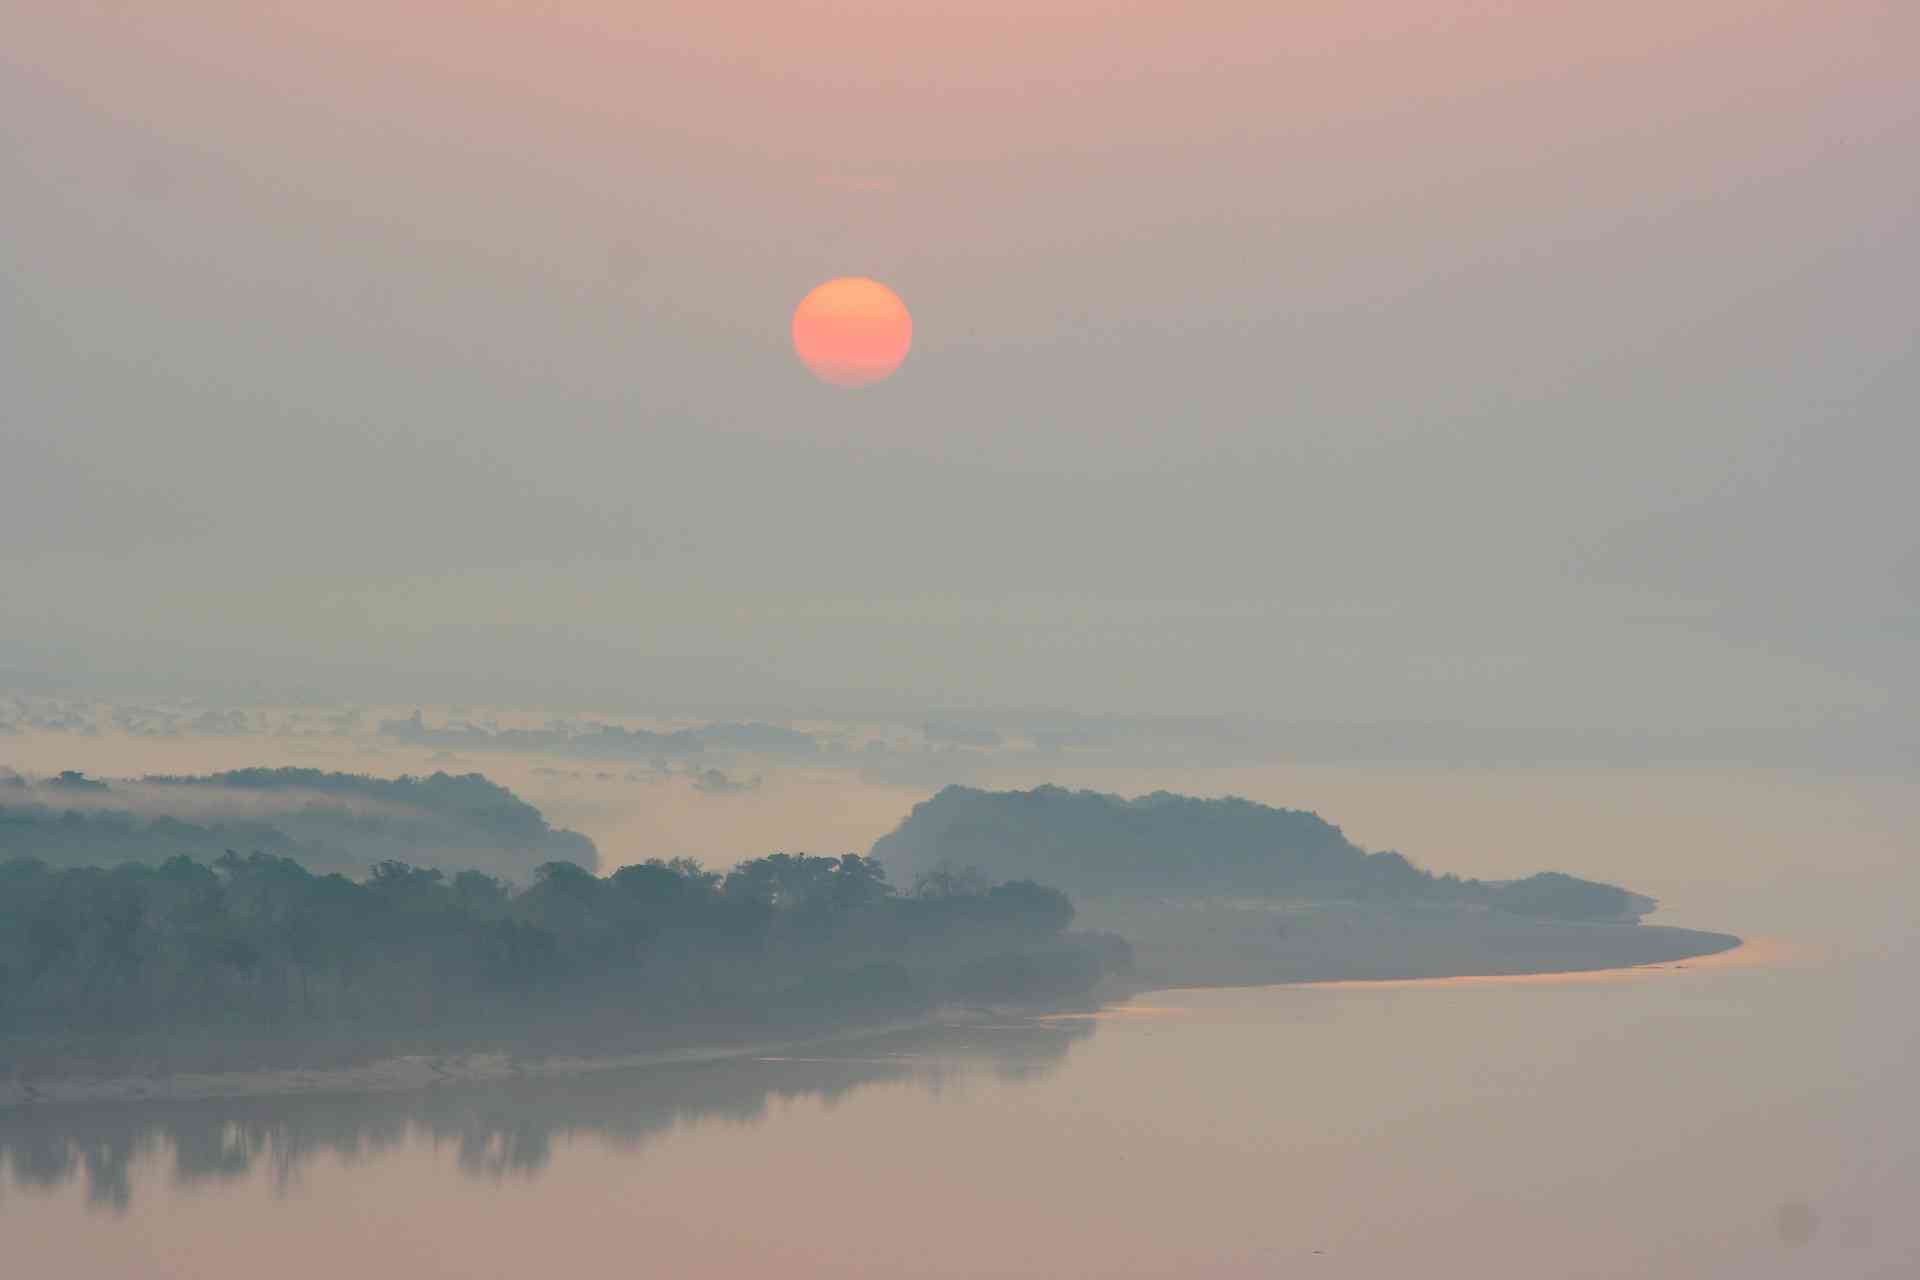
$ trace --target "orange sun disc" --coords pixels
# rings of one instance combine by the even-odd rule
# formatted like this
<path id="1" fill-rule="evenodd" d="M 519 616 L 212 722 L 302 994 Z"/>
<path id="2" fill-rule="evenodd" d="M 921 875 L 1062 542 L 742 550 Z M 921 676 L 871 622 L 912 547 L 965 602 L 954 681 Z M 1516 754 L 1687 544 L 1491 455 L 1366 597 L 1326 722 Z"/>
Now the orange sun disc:
<path id="1" fill-rule="evenodd" d="M 842 277 L 823 283 L 809 292 L 796 308 L 791 325 L 794 348 L 801 361 L 821 380 L 842 387 L 860 387 L 880 381 L 894 373 L 906 358 L 912 343 L 913 319 L 900 297 L 885 285 L 865 277 Z"/>

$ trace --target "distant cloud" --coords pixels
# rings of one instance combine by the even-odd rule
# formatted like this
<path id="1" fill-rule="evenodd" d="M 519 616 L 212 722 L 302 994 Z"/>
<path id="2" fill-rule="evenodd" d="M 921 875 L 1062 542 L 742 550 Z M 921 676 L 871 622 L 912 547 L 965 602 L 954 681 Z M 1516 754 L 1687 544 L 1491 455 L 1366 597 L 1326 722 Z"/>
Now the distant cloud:
<path id="1" fill-rule="evenodd" d="M 752 792 L 760 787 L 760 779 L 756 777 L 749 779 L 734 779 L 717 769 L 707 769 L 693 776 L 695 789 L 707 795 L 738 795 Z"/>
<path id="2" fill-rule="evenodd" d="M 923 735 L 928 742 L 988 750 L 999 748 L 1005 743 L 1002 735 L 993 729 L 985 726 L 947 722 L 930 722 L 923 727 Z"/>
<path id="3" fill-rule="evenodd" d="M 189 725 L 194 733 L 212 736 L 237 736 L 253 733 L 253 727 L 245 712 L 235 710 L 217 711 L 209 710 L 194 717 Z"/>
<path id="4" fill-rule="evenodd" d="M 533 753 L 562 753 L 595 757 L 652 757 L 691 755 L 710 750 L 783 755 L 812 755 L 820 745 L 811 735 L 778 725 L 751 722 L 711 724 L 664 733 L 600 723 L 557 722 L 538 729 L 500 728 L 455 719 L 438 726 L 428 724 L 420 710 L 408 718 L 380 721 L 380 735 L 420 746 Z"/>

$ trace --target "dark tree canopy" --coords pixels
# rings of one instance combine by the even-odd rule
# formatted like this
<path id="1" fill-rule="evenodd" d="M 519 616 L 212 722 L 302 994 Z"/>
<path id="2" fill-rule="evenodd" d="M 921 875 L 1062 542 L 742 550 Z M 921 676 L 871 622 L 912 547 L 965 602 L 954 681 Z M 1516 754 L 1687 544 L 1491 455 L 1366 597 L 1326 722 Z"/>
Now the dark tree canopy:
<path id="1" fill-rule="evenodd" d="M 1256 896 L 1379 902 L 1445 902 L 1481 905 L 1522 914 L 1584 920 L 1630 920 L 1652 908 L 1653 902 L 1619 888 L 1552 872 L 1513 882 L 1486 882 L 1431 874 L 1395 851 L 1369 852 L 1352 843 L 1341 830 L 1310 811 L 1273 808 L 1237 798 L 1201 799 L 1159 792 L 1134 799 L 1049 786 L 1023 791 L 993 792 L 954 786 L 919 804 L 899 827 L 876 843 L 871 854 L 935 897 L 965 868 L 998 880 L 1034 876 L 1077 894 L 1151 893 L 1185 895 Z"/>
<path id="2" fill-rule="evenodd" d="M 1109 941 L 1090 947 L 1063 936 L 1074 912 L 1063 894 L 1025 881 L 933 898 L 897 894 L 871 858 L 780 853 L 742 863 L 722 876 L 684 858 L 625 867 L 605 878 L 564 859 L 543 863 L 525 890 L 478 871 L 445 872 L 387 859 L 361 879 L 311 872 L 296 861 L 264 853 L 226 854 L 210 863 L 177 856 L 157 865 L 56 869 L 34 859 L 0 863 L 0 1068 L 9 1037 L 241 1028 L 274 1031 L 329 1027 L 365 1030 L 513 1026 L 568 1010 L 640 1025 L 732 1018 L 740 1021 L 918 1007 L 943 999 L 1053 995 L 1090 987 L 1116 958 Z"/>

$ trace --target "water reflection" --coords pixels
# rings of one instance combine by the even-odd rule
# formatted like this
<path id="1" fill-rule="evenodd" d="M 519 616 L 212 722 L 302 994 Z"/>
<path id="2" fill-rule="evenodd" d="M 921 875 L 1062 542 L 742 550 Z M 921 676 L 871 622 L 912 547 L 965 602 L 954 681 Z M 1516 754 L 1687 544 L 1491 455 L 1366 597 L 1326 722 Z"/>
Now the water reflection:
<path id="1" fill-rule="evenodd" d="M 1009 1082 L 1036 1079 L 1058 1068 L 1075 1044 L 1095 1034 L 1094 1021 L 1027 1021 L 944 1026 L 816 1045 L 790 1055 L 434 1087 L 418 1092 L 367 1096 L 311 1095 L 215 1101 L 28 1106 L 0 1112 L 0 1170 L 10 1170 L 14 1185 L 50 1192 L 83 1178 L 90 1206 L 119 1212 L 131 1207 L 135 1164 L 172 1155 L 171 1180 L 178 1186 L 238 1180 L 263 1171 L 283 1193 L 304 1163 L 321 1154 L 363 1160 L 414 1141 L 454 1145 L 460 1170 L 479 1178 L 536 1175 L 548 1165 L 558 1141 L 587 1136 L 632 1151 L 685 1123 L 714 1120 L 753 1124 L 765 1119 L 773 1102 L 810 1097 L 831 1104 L 868 1085 L 913 1082 L 935 1094 L 980 1071 Z"/>

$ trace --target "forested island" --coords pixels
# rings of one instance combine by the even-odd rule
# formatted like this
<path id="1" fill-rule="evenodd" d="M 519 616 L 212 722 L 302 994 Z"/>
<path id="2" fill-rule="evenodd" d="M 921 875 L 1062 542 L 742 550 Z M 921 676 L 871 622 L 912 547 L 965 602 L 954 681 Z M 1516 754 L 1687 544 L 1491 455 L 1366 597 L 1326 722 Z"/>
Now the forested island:
<path id="1" fill-rule="evenodd" d="M 1135 948 L 1137 979 L 1146 985 L 1204 985 L 1557 972 L 1679 961 L 1737 946 L 1733 935 L 1638 923 L 1658 904 L 1646 894 L 1549 870 L 1511 881 L 1485 881 L 1425 870 L 1397 851 L 1366 851 L 1318 814 L 1231 798 L 1203 799 L 1160 792 L 1133 798 L 1047 786 L 1001 793 L 951 785 L 916 807 L 897 829 L 875 843 L 871 855 L 909 876 L 965 867 L 982 876 L 1036 876 L 1073 894 L 1085 923 L 1124 935 Z"/>
<path id="2" fill-rule="evenodd" d="M 596 875 L 590 842 L 550 826 L 535 808 L 478 775 L 385 780 L 303 770 L 250 771 L 110 784 L 72 773 L 34 784 L 15 779 L 0 810 L 0 1084 L 93 1075 L 335 1067 L 380 1057 L 493 1053 L 546 1057 L 760 1042 L 923 1017 L 943 1006 L 1087 1002 L 1146 987 L 1547 972 L 1684 960 L 1737 945 L 1733 936 L 1639 924 L 1654 901 L 1619 887 L 1552 872 L 1500 883 L 1429 872 L 1396 852 L 1367 852 L 1313 812 L 1158 793 L 1133 800 L 1054 787 L 995 793 L 951 786 L 920 805 L 866 856 L 777 853 L 713 871 L 690 859 L 650 860 Z M 209 844 L 264 829 L 299 850 L 323 843 L 330 855 L 318 864 L 267 849 L 211 851 Z M 185 796 L 200 802 L 201 822 L 152 815 L 153 807 Z M 492 852 L 486 865 L 446 866 L 458 844 L 479 839 Z M 426 857 L 356 862 L 404 841 L 420 837 Z M 234 797 L 263 797 L 255 817 L 232 816 Z M 537 857 L 550 849 L 582 851 L 587 860 Z"/>
<path id="3" fill-rule="evenodd" d="M 57 869 L 30 859 L 0 864 L 0 1078 L 82 1069 L 219 1070 L 516 1044 L 551 1053 L 626 1043 L 654 1045 L 902 1017 L 945 1003 L 1083 997 L 1127 965 L 1127 946 L 1117 938 L 1068 932 L 1075 910 L 1065 894 L 1025 880 L 957 889 L 939 878 L 903 894 L 870 858 L 778 854 L 746 861 L 721 874 L 684 859 L 630 865 L 602 878 L 571 862 L 544 863 L 524 890 L 478 870 L 453 874 L 389 861 L 361 880 L 313 872 L 292 860 L 259 853 L 201 862 L 181 855 L 156 866 Z"/>
<path id="4" fill-rule="evenodd" d="M 1522 915 L 1568 920 L 1628 922 L 1654 909 L 1654 900 L 1614 886 L 1547 871 L 1517 881 L 1489 882 L 1423 870 L 1397 851 L 1367 852 L 1314 812 L 1270 807 L 1238 798 L 1202 799 L 1159 791 L 1136 799 L 1053 786 L 1001 793 L 951 785 L 917 806 L 899 827 L 874 845 L 873 856 L 907 871 L 924 872 L 943 867 L 970 867 L 990 875 L 1038 875 L 1076 895 L 1169 894 L 1483 906 Z"/>

